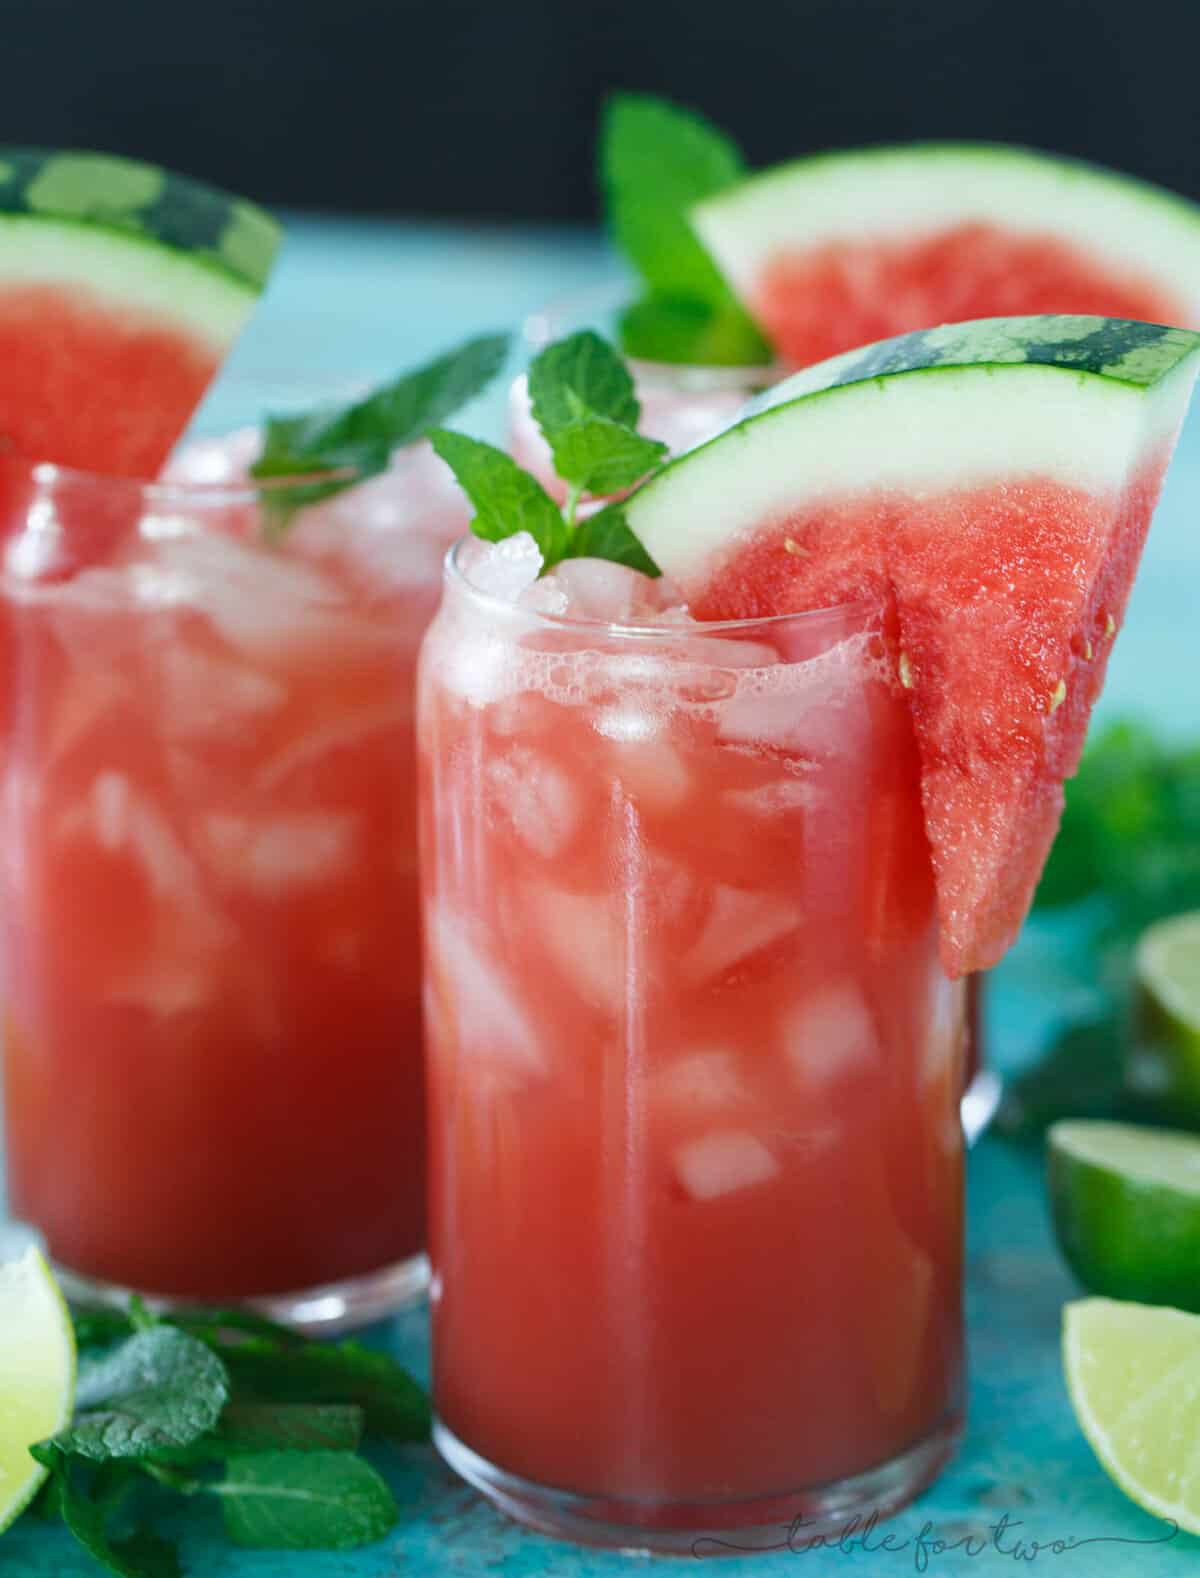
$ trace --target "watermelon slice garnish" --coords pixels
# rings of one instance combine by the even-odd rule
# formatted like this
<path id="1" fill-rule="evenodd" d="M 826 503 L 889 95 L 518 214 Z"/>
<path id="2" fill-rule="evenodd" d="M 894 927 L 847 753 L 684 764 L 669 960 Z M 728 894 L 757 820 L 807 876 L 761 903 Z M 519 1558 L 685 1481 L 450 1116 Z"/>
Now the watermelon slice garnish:
<path id="1" fill-rule="evenodd" d="M 0 445 L 5 453 L 111 475 L 150 477 L 156 475 L 254 306 L 267 277 L 282 232 L 270 217 L 251 204 L 156 167 L 108 155 L 0 148 Z"/>
<path id="2" fill-rule="evenodd" d="M 1200 364 L 1200 335 L 1183 330 L 1092 316 L 995 319 L 924 331 L 855 351 L 796 375 L 761 399 L 754 415 L 665 467 L 626 504 L 628 523 L 701 618 L 749 618 L 822 607 L 865 594 L 895 605 L 894 674 L 910 698 L 921 761 L 924 814 L 937 878 L 943 961 L 952 976 L 990 966 L 1007 950 L 1026 913 L 1061 816 L 1063 780 L 1075 771 L 1164 475 Z"/>
<path id="3" fill-rule="evenodd" d="M 1015 147 L 980 144 L 932 143 L 819 155 L 787 163 L 748 178 L 693 207 L 689 217 L 712 257 L 786 364 L 801 367 L 862 344 L 935 324 L 1002 315 L 1080 313 L 1200 327 L 1200 208 L 1164 190 L 1106 169 Z"/>

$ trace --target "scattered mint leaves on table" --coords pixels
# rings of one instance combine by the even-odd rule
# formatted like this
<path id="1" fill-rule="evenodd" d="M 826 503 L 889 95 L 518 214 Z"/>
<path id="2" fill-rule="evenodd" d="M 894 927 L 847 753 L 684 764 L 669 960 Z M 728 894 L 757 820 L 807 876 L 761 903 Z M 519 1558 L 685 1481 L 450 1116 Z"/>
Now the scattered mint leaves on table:
<path id="1" fill-rule="evenodd" d="M 770 346 L 731 290 L 690 224 L 689 211 L 696 203 L 729 187 L 744 175 L 746 166 L 734 142 L 700 115 L 649 95 L 617 94 L 608 101 L 603 117 L 600 142 L 600 177 L 608 224 L 617 244 L 642 277 L 646 292 L 621 318 L 621 344 L 627 354 L 649 360 L 704 365 L 763 365 L 771 360 Z"/>
<path id="2" fill-rule="evenodd" d="M 1094 1016 L 1066 1024 L 1036 1064 L 1008 1081 L 997 1121 L 998 1131 L 1016 1139 L 1039 1140 L 1049 1124 L 1062 1117 L 1089 1117 L 1148 1122 L 1177 1121 L 1125 1083 L 1133 948 L 1145 928 L 1170 915 L 1200 908 L 1200 746 L 1170 746 L 1139 722 L 1128 720 L 1108 724 L 1088 745 L 1078 775 L 1066 785 L 1066 811 L 1034 902 L 1039 912 L 1072 911 L 1084 927 L 1105 1000 Z"/>
<path id="3" fill-rule="evenodd" d="M 534 538 L 543 557 L 543 573 L 567 558 L 588 556 L 610 559 L 655 577 L 661 572 L 630 528 L 618 501 L 580 520 L 580 503 L 627 490 L 656 468 L 667 454 L 666 446 L 637 432 L 640 410 L 632 377 L 611 344 L 587 330 L 547 346 L 531 363 L 527 381 L 532 412 L 551 451 L 555 472 L 567 486 L 566 504 L 561 509 L 540 482 L 503 451 L 487 443 L 444 428 L 434 428 L 428 436 L 436 452 L 450 467 L 474 508 L 473 532 L 488 541 L 499 541 L 524 530 Z"/>
<path id="4" fill-rule="evenodd" d="M 282 478 L 313 477 L 313 482 L 281 489 L 263 488 L 262 501 L 269 534 L 277 534 L 287 527 L 301 508 L 316 503 L 387 469 L 393 452 L 426 436 L 430 429 L 450 418 L 485 389 L 503 367 L 510 347 L 510 335 L 479 336 L 386 384 L 351 405 L 328 406 L 300 415 L 270 417 L 265 425 L 263 451 L 250 474 L 265 483 Z"/>
<path id="5" fill-rule="evenodd" d="M 80 1360 L 75 1416 L 66 1430 L 30 1450 L 52 1473 L 29 1515 L 60 1521 L 101 1567 L 121 1578 L 181 1578 L 178 1552 L 152 1525 L 154 1508 L 168 1499 L 213 1498 L 220 1504 L 228 1537 L 244 1546 L 293 1550 L 346 1549 L 378 1540 L 394 1526 L 399 1512 L 387 1483 L 358 1452 L 365 1431 L 403 1442 L 427 1440 L 431 1421 L 428 1399 L 413 1378 L 390 1357 L 353 1342 L 313 1342 L 250 1312 L 201 1309 L 158 1318 L 134 1300 L 128 1311 L 80 1311 L 73 1317 Z"/>

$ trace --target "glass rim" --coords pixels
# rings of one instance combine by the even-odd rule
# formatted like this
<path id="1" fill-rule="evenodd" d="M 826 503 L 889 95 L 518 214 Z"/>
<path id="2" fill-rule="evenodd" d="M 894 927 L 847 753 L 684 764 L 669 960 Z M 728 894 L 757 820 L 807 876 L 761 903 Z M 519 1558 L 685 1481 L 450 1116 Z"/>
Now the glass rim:
<path id="1" fill-rule="evenodd" d="M 652 360 L 621 354 L 636 378 L 644 384 L 672 385 L 699 392 L 741 391 L 750 383 L 765 389 L 793 371 L 777 359 L 766 363 L 706 364 Z M 615 279 L 557 295 L 521 320 L 521 340 L 531 357 L 569 331 L 569 320 L 593 318 L 632 302 L 633 293 L 629 279 Z"/>
<path id="2" fill-rule="evenodd" d="M 0 458 L 0 474 L 24 476 L 38 491 L 66 487 L 99 491 L 111 495 L 127 493 L 154 505 L 185 502 L 190 506 L 225 506 L 258 503 L 264 495 L 276 497 L 332 483 L 351 485 L 369 480 L 376 473 L 366 473 L 352 467 L 329 468 L 298 475 L 209 482 L 166 478 L 143 478 L 97 472 L 48 461 L 35 461 L 13 453 Z"/>
<path id="3" fill-rule="evenodd" d="M 468 533 L 458 538 L 445 553 L 443 561 L 443 581 L 485 607 L 553 629 L 628 638 L 679 640 L 682 635 L 691 638 L 715 635 L 744 634 L 781 625 L 804 623 L 810 628 L 823 622 L 845 621 L 850 616 L 865 617 L 885 611 L 882 599 L 866 596 L 819 608 L 767 615 L 718 620 L 698 620 L 690 626 L 626 623 L 603 619 L 554 614 L 543 610 L 527 608 L 475 585 L 459 561 L 460 554 L 467 545 L 481 540 Z"/>

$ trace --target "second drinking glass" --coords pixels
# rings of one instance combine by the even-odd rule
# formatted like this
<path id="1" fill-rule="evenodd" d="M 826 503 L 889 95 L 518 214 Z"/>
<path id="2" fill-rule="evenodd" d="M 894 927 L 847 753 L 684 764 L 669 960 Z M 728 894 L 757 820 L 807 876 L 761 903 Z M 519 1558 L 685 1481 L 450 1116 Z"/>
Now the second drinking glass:
<path id="1" fill-rule="evenodd" d="M 421 662 L 422 869 L 427 946 L 435 1406 L 439 1447 L 453 1466 L 510 1512 L 547 1530 L 587 1541 L 689 1551 L 701 1539 L 756 1543 L 797 1516 L 815 1525 L 899 1506 L 931 1478 L 958 1439 L 961 1400 L 962 990 L 943 977 L 910 716 L 885 667 L 881 611 L 869 605 L 732 625 L 699 625 L 649 602 L 618 625 L 550 615 L 556 579 L 588 577 L 593 596 L 628 588 L 629 571 L 581 564 L 529 585 L 519 600 L 520 538 L 493 550 L 460 546 Z"/>

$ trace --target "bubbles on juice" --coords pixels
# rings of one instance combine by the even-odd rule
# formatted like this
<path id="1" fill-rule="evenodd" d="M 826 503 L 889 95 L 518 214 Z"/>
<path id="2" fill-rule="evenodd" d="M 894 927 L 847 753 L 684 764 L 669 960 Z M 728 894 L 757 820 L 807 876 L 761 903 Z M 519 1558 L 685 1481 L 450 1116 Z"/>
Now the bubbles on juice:
<path id="1" fill-rule="evenodd" d="M 694 1200 L 707 1202 L 766 1183 L 780 1171 L 779 1163 L 763 1140 L 745 1130 L 718 1130 L 689 1142 L 676 1150 L 673 1158 L 676 1177 L 687 1194 Z"/>
<path id="2" fill-rule="evenodd" d="M 853 731 L 865 726 L 861 693 L 870 673 L 865 634 L 843 640 L 820 655 L 796 664 L 782 664 L 746 676 L 732 697 L 720 705 L 717 714 L 717 736 L 725 742 L 757 747 L 766 746 L 804 755 L 843 755 L 851 748 Z"/>
<path id="3" fill-rule="evenodd" d="M 782 896 L 718 885 L 713 891 L 711 908 L 702 933 L 683 961 L 684 975 L 698 984 L 714 982 L 727 975 L 735 968 L 799 929 L 802 919 L 800 908 L 794 900 Z"/>
<path id="4" fill-rule="evenodd" d="M 580 796 L 568 775 L 548 757 L 528 747 L 517 745 L 503 755 L 494 757 L 488 762 L 486 773 L 494 804 L 528 848 L 546 860 L 561 854 L 577 831 L 582 809 Z"/>
<path id="5" fill-rule="evenodd" d="M 458 914 L 443 904 L 433 906 L 426 918 L 430 981 L 441 1002 L 441 1016 L 446 1029 L 441 1051 L 453 1044 L 461 1055 L 500 1071 L 525 1077 L 546 1073 L 549 1066 L 531 1016 L 527 1015 L 515 986 L 489 951 L 485 928 L 470 917 Z M 451 1024 L 457 1034 L 448 1034 Z"/>
<path id="6" fill-rule="evenodd" d="M 358 818 L 348 813 L 320 812 L 292 812 L 267 816 L 247 816 L 225 813 L 210 813 L 200 819 L 199 838 L 206 863 L 221 882 L 230 887 L 246 890 L 264 899 L 282 899 L 306 887 L 330 881 L 352 864 L 358 845 Z"/>
<path id="7" fill-rule="evenodd" d="M 837 1079 L 849 1073 L 859 1073 L 876 1066 L 880 1056 L 878 1036 L 872 1015 L 861 988 L 853 980 L 844 980 L 821 987 L 798 1003 L 785 1020 L 783 1038 L 785 1056 L 800 1083 L 805 1085 Z"/>

